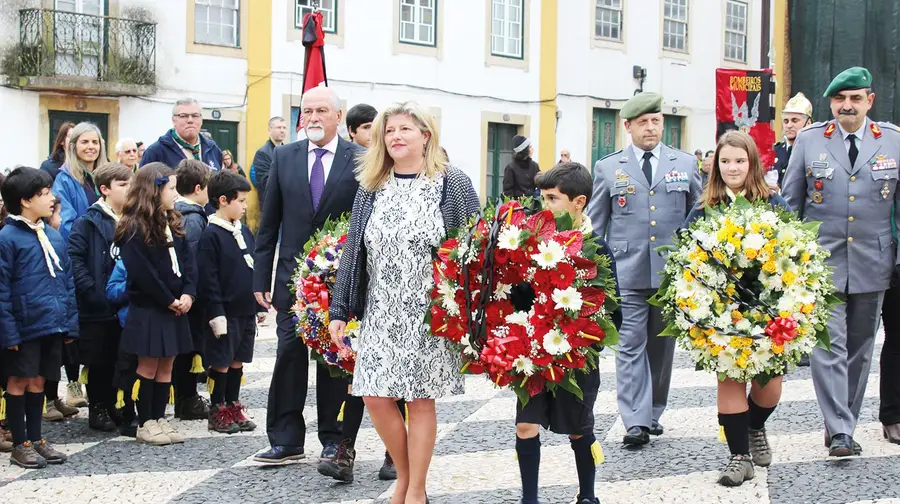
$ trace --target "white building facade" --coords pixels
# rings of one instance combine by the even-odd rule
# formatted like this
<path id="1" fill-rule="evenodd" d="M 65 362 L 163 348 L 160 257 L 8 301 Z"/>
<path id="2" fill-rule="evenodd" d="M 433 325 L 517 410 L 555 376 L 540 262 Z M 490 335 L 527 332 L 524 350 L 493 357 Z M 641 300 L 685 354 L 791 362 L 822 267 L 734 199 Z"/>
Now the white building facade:
<path id="1" fill-rule="evenodd" d="M 396 101 L 415 100 L 430 108 L 436 117 L 442 144 L 455 164 L 469 174 L 482 197 L 499 196 L 503 169 L 512 156 L 512 135 L 529 135 L 545 170 L 564 148 L 585 165 L 630 143 L 617 112 L 636 89 L 659 92 L 665 98 L 666 142 L 687 151 L 715 147 L 714 72 L 718 67 L 759 68 L 762 15 L 756 1 L 737 0 L 317 0 L 326 24 L 325 60 L 329 82 L 342 99 L 344 111 L 363 101 L 380 109 Z M 0 107 L 8 119 L 0 124 L 0 167 L 38 164 L 48 156 L 54 130 L 62 120 L 93 120 L 105 123 L 108 151 L 123 136 L 152 143 L 171 126 L 171 105 L 177 98 L 192 96 L 202 102 L 206 129 L 247 168 L 258 145 L 248 145 L 248 136 L 259 138 L 266 125 L 247 121 L 248 93 L 261 82 L 271 87 L 267 114 L 295 121 L 299 111 L 304 53 L 300 24 L 315 0 L 12 0 L 19 7 L 36 9 L 38 14 L 12 12 L 1 14 L 0 40 L 26 56 L 37 50 L 43 61 L 11 72 L 4 66 L 7 87 L 0 88 Z M 117 31 L 137 32 L 136 21 L 124 24 L 110 18 L 132 18 L 153 26 L 153 41 L 115 38 Z M 125 60 L 153 67 L 138 78 L 111 71 Z M 258 50 L 272 53 L 268 68 L 247 65 Z M 96 35 L 71 34 L 71 23 L 97 26 Z M 40 15 L 41 32 L 34 36 L 24 19 Z M 259 6 L 264 1 L 268 24 L 248 14 Z M 557 111 L 551 128 L 547 126 L 547 103 Z M 643 81 L 635 78 L 635 67 L 646 73 Z M 556 12 L 556 23 L 548 25 L 548 12 Z"/>

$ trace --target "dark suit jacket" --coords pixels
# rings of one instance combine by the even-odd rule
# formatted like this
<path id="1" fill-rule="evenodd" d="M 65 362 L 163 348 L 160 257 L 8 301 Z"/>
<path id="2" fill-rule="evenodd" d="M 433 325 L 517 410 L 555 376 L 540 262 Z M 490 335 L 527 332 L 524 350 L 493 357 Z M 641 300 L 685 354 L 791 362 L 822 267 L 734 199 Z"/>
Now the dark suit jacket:
<path id="1" fill-rule="evenodd" d="M 324 192 L 317 211 L 313 211 L 309 181 L 308 152 L 309 141 L 305 140 L 277 147 L 274 151 L 267 184 L 261 219 L 256 241 L 253 286 L 254 292 L 266 292 L 270 290 L 275 252 L 281 229 L 281 239 L 278 262 L 275 268 L 275 280 L 273 304 L 279 311 L 289 311 L 293 303 L 288 286 L 297 265 L 297 257 L 310 237 L 320 229 L 328 218 L 336 219 L 344 213 L 350 212 L 358 187 L 354 172 L 357 154 L 364 148 L 340 138 L 326 182 Z"/>
<path id="2" fill-rule="evenodd" d="M 774 149 L 776 157 L 776 161 L 774 167 L 778 174 L 778 183 L 781 187 L 790 157 L 790 150 L 784 141 L 774 144 Z"/>

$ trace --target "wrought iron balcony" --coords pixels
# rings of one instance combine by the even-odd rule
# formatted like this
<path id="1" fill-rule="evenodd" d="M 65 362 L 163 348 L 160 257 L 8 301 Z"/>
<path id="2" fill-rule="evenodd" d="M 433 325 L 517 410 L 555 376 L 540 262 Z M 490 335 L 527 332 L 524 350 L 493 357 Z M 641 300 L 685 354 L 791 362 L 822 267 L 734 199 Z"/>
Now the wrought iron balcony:
<path id="1" fill-rule="evenodd" d="M 149 95 L 156 91 L 156 23 L 152 22 L 92 15 L 47 9 L 21 9 L 19 13 L 19 43 L 7 51 L 0 65 L 0 73 L 7 75 L 10 84 L 29 89 L 84 92 L 112 95 Z"/>

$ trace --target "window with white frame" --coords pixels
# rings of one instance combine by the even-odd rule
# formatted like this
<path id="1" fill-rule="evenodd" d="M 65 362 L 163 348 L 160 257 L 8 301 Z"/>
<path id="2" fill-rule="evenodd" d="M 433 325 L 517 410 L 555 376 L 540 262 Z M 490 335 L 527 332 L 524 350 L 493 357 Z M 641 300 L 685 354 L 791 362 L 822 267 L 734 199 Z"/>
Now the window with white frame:
<path id="1" fill-rule="evenodd" d="M 748 6 L 746 2 L 733 0 L 728 0 L 726 7 L 725 32 L 725 59 L 745 63 L 747 60 L 747 38 Z"/>
<path id="2" fill-rule="evenodd" d="M 595 37 L 597 38 L 618 41 L 622 41 L 623 11 L 623 0 L 596 0 L 595 23 Z"/>
<path id="3" fill-rule="evenodd" d="M 523 0 L 492 0 L 491 54 L 506 57 L 523 58 L 523 41 L 524 23 Z"/>
<path id="4" fill-rule="evenodd" d="M 337 16 L 338 0 L 318 0 L 319 10 L 323 15 L 323 30 L 327 33 L 337 33 L 337 25 L 336 20 Z M 295 2 L 295 27 L 302 30 L 303 26 L 303 21 L 306 14 L 313 12 L 315 0 L 293 0 Z"/>
<path id="5" fill-rule="evenodd" d="M 239 47 L 239 0 L 195 0 L 195 17 L 194 38 L 195 43 L 217 45 L 231 47 Z"/>
<path id="6" fill-rule="evenodd" d="M 688 52 L 688 0 L 664 0 L 663 49 L 682 52 Z"/>
<path id="7" fill-rule="evenodd" d="M 399 38 L 400 42 L 433 46 L 435 45 L 436 18 L 436 0 L 400 0 L 400 31 Z"/>

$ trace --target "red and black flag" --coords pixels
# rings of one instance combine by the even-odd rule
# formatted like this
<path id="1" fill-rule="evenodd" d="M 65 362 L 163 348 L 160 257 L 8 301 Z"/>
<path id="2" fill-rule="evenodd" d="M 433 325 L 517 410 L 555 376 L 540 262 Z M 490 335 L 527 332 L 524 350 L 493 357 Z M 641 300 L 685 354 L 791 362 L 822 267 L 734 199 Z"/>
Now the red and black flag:
<path id="1" fill-rule="evenodd" d="M 759 150 L 763 166 L 767 169 L 775 164 L 775 154 L 773 148 L 775 141 L 775 134 L 772 123 L 775 113 L 771 103 L 771 97 L 775 94 L 771 70 L 750 70 L 716 69 L 716 114 L 717 126 L 716 139 L 729 130 L 739 130 L 749 134 L 754 140 Z"/>
<path id="2" fill-rule="evenodd" d="M 323 15 L 319 10 L 305 14 L 303 24 L 303 36 L 302 43 L 305 48 L 305 57 L 303 75 L 304 80 L 303 87 L 303 93 L 320 85 L 327 85 L 327 80 L 324 55 L 325 35 L 323 27 Z M 303 129 L 302 110 L 295 126 L 298 132 Z"/>

